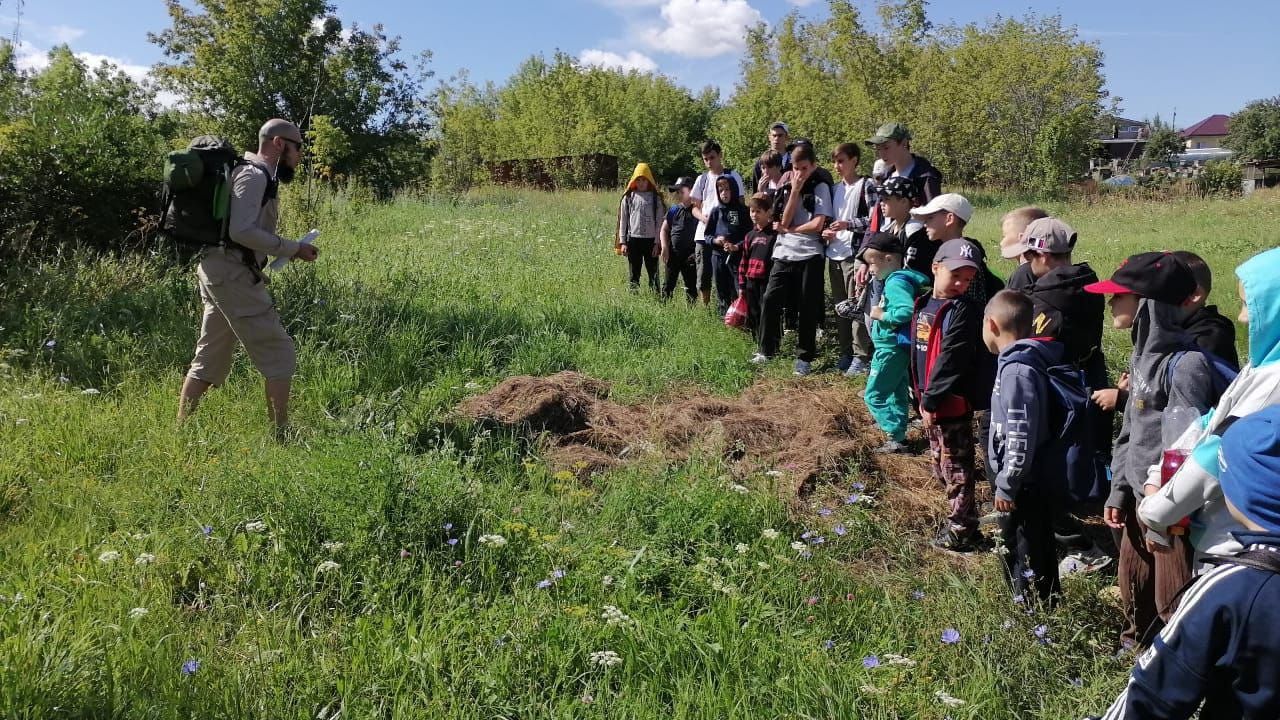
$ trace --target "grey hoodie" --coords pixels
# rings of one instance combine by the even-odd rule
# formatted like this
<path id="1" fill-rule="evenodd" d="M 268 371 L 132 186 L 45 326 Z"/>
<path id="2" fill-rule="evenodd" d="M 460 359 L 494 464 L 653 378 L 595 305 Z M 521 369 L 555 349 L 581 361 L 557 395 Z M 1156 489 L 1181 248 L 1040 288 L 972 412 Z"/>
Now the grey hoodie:
<path id="1" fill-rule="evenodd" d="M 1217 399 L 1214 395 L 1212 370 L 1199 352 L 1182 352 L 1195 347 L 1194 340 L 1182 329 L 1183 311 L 1174 305 L 1142 299 L 1133 326 L 1134 349 L 1130 361 L 1131 387 L 1112 461 L 1112 491 L 1106 503 L 1108 507 L 1125 507 L 1127 498 L 1142 499 L 1149 468 L 1160 463 L 1162 449 L 1171 447 L 1187 426 L 1174 420 L 1179 417 L 1192 421 L 1213 406 Z M 1170 378 L 1168 363 L 1181 352 L 1178 358 Z"/>

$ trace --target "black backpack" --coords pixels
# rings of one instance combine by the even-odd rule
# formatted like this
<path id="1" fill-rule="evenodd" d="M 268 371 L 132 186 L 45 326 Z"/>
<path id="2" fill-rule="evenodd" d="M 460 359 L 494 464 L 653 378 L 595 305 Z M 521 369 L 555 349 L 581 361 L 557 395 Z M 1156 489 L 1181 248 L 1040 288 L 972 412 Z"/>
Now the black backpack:
<path id="1" fill-rule="evenodd" d="M 234 168 L 251 163 L 240 156 L 230 142 L 223 138 L 206 135 L 193 139 L 187 149 L 170 152 L 166 157 L 163 182 L 161 236 L 181 255 L 190 257 L 205 247 L 230 245 L 241 249 L 249 265 L 256 265 L 252 252 L 230 241 L 228 230 L 230 214 L 231 176 Z M 262 205 L 276 197 L 278 185 L 273 178 L 262 200 Z"/>

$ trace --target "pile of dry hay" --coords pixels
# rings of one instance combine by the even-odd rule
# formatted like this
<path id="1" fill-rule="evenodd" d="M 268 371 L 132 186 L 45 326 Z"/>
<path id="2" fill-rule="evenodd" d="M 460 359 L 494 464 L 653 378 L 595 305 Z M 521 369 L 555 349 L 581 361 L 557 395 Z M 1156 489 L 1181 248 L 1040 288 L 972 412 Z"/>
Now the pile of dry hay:
<path id="1" fill-rule="evenodd" d="M 570 470 L 585 482 L 596 472 L 611 469 L 636 458 L 657 454 L 670 461 L 681 461 L 696 452 L 723 456 L 739 478 L 770 469 L 784 472 L 785 500 L 798 504 L 825 481 L 839 485 L 855 471 L 862 482 L 875 481 L 884 508 L 899 521 L 912 525 L 928 524 L 945 505 L 923 454 L 882 456 L 869 451 L 885 439 L 867 413 L 858 387 L 842 379 L 807 378 L 801 381 L 761 381 L 736 398 L 719 398 L 700 393 L 675 395 L 646 404 L 624 405 L 609 400 L 609 384 L 572 372 L 563 372 L 547 377 L 518 376 L 507 379 L 488 392 L 463 401 L 456 410 L 462 417 L 541 438 L 547 462 L 556 470 Z"/>

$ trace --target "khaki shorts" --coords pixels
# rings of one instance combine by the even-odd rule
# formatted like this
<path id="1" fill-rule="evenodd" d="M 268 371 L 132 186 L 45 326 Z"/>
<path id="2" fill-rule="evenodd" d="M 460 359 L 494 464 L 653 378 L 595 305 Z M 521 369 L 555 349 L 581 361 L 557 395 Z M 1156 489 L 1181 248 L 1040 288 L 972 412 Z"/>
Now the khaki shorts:
<path id="1" fill-rule="evenodd" d="M 217 249 L 207 252 L 197 270 L 198 286 L 204 308 L 200 338 L 188 373 L 189 377 L 217 386 L 224 383 L 230 371 L 236 342 L 243 344 L 252 362 L 267 380 L 290 379 L 296 370 L 296 355 L 294 343 L 285 330 L 265 282 L 255 282 L 255 274 L 238 257 Z"/>

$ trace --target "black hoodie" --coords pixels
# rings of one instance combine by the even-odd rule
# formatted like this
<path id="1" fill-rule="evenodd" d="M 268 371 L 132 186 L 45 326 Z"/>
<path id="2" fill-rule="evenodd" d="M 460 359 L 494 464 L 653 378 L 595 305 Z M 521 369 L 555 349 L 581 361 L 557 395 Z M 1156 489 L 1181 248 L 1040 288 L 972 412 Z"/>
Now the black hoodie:
<path id="1" fill-rule="evenodd" d="M 724 237 L 736 247 L 735 252 L 741 249 L 742 242 L 753 226 L 749 210 L 739 195 L 737 183 L 731 181 L 727 183 L 730 191 L 730 200 L 726 203 L 722 203 L 712 210 L 707 223 L 709 237 Z M 715 189 L 719 194 L 719 180 Z"/>
<path id="2" fill-rule="evenodd" d="M 1086 262 L 1052 269 L 1035 281 L 1029 290 L 1034 308 L 1033 335 L 1056 338 L 1066 346 L 1065 359 L 1084 369 L 1091 356 L 1101 351 L 1105 304 L 1104 296 L 1085 292 L 1084 286 L 1098 281 L 1097 275 Z"/>
<path id="3" fill-rule="evenodd" d="M 1220 314 L 1216 306 L 1205 306 L 1192 313 L 1183 324 L 1184 330 L 1195 339 L 1196 344 L 1203 349 L 1231 363 L 1236 368 L 1240 368 L 1238 353 L 1236 346 L 1236 327 L 1232 321 Z"/>

